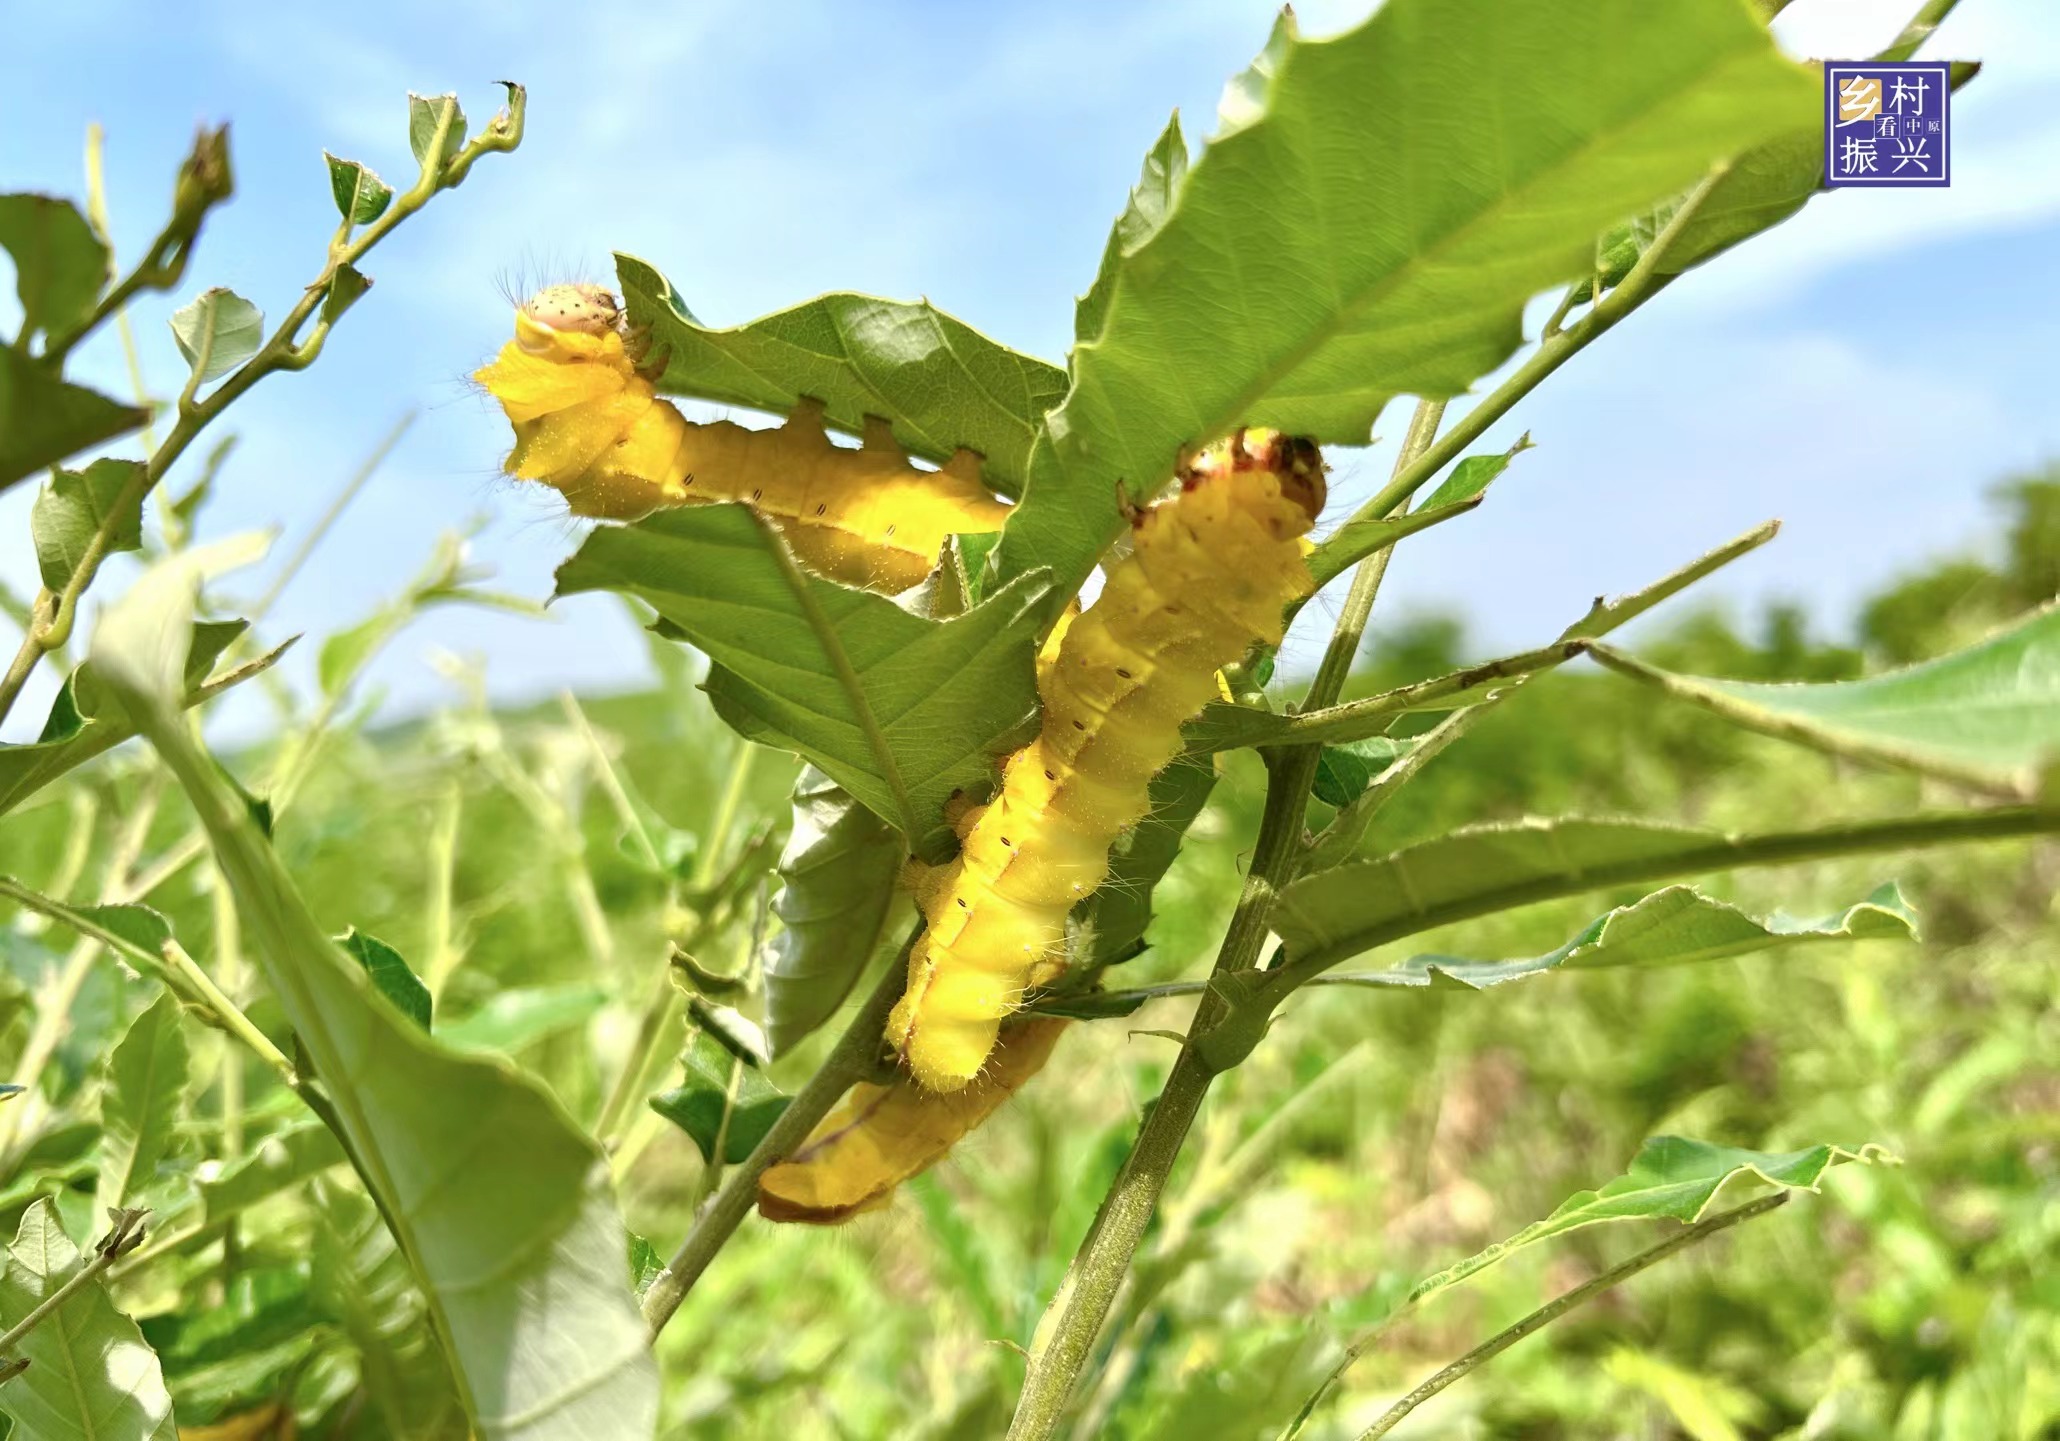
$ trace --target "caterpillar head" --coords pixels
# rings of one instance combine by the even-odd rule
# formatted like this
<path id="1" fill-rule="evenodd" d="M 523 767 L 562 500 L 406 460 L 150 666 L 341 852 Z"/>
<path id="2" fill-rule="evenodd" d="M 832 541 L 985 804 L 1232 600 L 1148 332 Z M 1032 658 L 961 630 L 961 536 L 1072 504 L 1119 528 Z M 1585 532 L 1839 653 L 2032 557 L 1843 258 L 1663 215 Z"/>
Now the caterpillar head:
<path id="1" fill-rule="evenodd" d="M 621 337 L 624 332 L 624 311 L 616 297 L 602 286 L 584 284 L 556 284 L 539 290 L 518 308 L 516 318 L 517 343 L 529 354 L 552 358 L 583 358 L 610 337 Z"/>
<path id="2" fill-rule="evenodd" d="M 1325 465 L 1315 442 L 1269 428 L 1241 428 L 1228 438 L 1201 449 L 1184 464 L 1180 476 L 1183 489 L 1191 489 L 1218 476 L 1270 476 L 1280 497 L 1301 512 L 1299 533 L 1316 520 L 1326 501 Z"/>

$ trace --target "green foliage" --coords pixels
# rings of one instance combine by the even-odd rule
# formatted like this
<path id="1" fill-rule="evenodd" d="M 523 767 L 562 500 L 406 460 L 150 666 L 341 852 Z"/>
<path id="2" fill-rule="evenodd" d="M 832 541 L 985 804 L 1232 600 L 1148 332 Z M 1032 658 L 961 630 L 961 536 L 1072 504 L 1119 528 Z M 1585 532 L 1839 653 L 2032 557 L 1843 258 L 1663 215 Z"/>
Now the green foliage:
<path id="1" fill-rule="evenodd" d="M 265 337 L 263 316 L 255 305 L 225 288 L 217 287 L 203 292 L 198 298 L 173 314 L 170 323 L 179 351 L 193 369 L 194 384 L 204 384 L 234 370 L 256 354 Z"/>
<path id="2" fill-rule="evenodd" d="M 2060 607 L 2047 607 L 1982 642 L 1930 661 L 1870 678 L 1808 685 L 1752 683 L 1676 675 L 1604 647 L 1594 647 L 1595 658 L 1674 697 L 1712 709 L 1730 721 L 1840 754 L 1872 760 L 2007 794 L 2033 791 L 2060 744 Z"/>
<path id="3" fill-rule="evenodd" d="M 1118 483 L 1142 495 L 1171 473 L 1178 451 L 1242 424 L 1268 425 L 1329 443 L 1365 443 L 1375 418 L 1395 394 L 1458 395 L 1517 348 L 1523 303 L 1546 285 L 1581 273 L 1598 230 L 1686 185 L 1713 160 L 1764 138 L 1816 104 L 1816 90 L 1732 0 L 1654 8 L 1628 0 L 1583 9 L 1576 24 L 1553 8 L 1408 0 L 1333 41 L 1300 42 L 1287 20 L 1237 111 L 1188 172 L 1170 212 L 1122 254 L 1097 331 L 1078 336 L 1070 387 L 1031 460 L 1031 487 L 995 556 L 1003 578 L 1048 565 L 1063 589 L 1082 578 L 1115 529 Z"/>
<path id="4" fill-rule="evenodd" d="M 84 449 L 111 441 L 141 428 L 151 417 L 146 409 L 117 402 L 99 392 L 59 379 L 18 351 L 0 346 L 0 492 Z"/>
<path id="5" fill-rule="evenodd" d="M 151 1189 L 159 1163 L 172 1147 L 173 1131 L 185 1103 L 189 1077 L 189 1056 L 176 998 L 167 990 L 139 1015 L 109 1057 L 108 1074 L 101 1100 L 101 1130 L 96 1213 L 135 1204 Z"/>
<path id="6" fill-rule="evenodd" d="M 944 837 L 943 805 L 953 792 L 979 786 L 1035 704 L 1032 661 L 1049 586 L 1043 576 L 1026 576 L 961 614 L 938 622 L 913 615 L 884 598 L 803 573 L 776 534 L 745 506 L 722 503 L 659 513 L 632 526 L 599 528 L 558 571 L 559 595 L 604 588 L 635 596 L 722 667 L 708 687 L 722 715 L 747 738 L 799 752 L 900 832 L 918 853 L 933 852 Z"/>
<path id="7" fill-rule="evenodd" d="M 20 337 L 42 334 L 47 341 L 68 336 L 85 326 L 107 281 L 110 259 L 106 246 L 76 206 L 67 201 L 35 194 L 0 194 L 0 244 L 13 260 L 17 291 L 23 314 Z"/>
<path id="8" fill-rule="evenodd" d="M 392 201 L 393 192 L 372 169 L 359 162 L 341 159 L 325 151 L 324 158 L 328 168 L 333 197 L 340 215 L 348 222 L 358 225 L 368 224 L 380 218 Z"/>
<path id="9" fill-rule="evenodd" d="M 651 1108 L 687 1134 L 705 1161 L 713 1161 L 719 1147 L 725 1164 L 742 1163 L 787 1105 L 788 1098 L 771 1085 L 758 1069 L 703 1029 L 694 1031 L 680 1059 L 686 1073 L 682 1083 L 651 1097 Z"/>
<path id="10" fill-rule="evenodd" d="M 143 467 L 138 462 L 108 458 L 95 461 L 83 471 L 57 470 L 38 496 L 31 514 L 31 529 L 44 586 L 55 593 L 69 584 L 96 533 L 105 528 L 109 538 L 103 543 L 108 552 L 134 552 L 142 547 L 141 474 Z"/>
<path id="11" fill-rule="evenodd" d="M 269 983 L 326 1086 L 339 1128 L 439 1318 L 467 1406 L 483 1438 L 555 1438 L 593 1430 L 603 1417 L 635 1434 L 655 1408 L 654 1377 L 626 1289 L 610 1265 L 593 1263 L 620 1243 L 612 1201 L 592 1182 L 596 1151 L 537 1086 L 496 1064 L 450 1053 L 398 1016 L 368 1002 L 369 975 L 322 933 L 277 856 L 216 769 L 179 724 L 173 707 L 197 569 L 220 556 L 172 560 L 146 576 L 96 632 L 92 657 L 186 790 L 207 831 Z M 554 1364 L 544 1369 L 530 1363 L 531 1327 L 581 1338 L 574 1349 L 553 1343 Z M 528 1311 L 523 1299 L 539 1287 L 554 1298 L 547 1315 Z"/>
<path id="12" fill-rule="evenodd" d="M 426 1033 L 432 1029 L 432 998 L 427 988 L 398 951 L 384 942 L 353 928 L 336 938 L 337 945 L 363 967 L 375 990 L 395 1007 L 400 1013 Z"/>
<path id="13" fill-rule="evenodd" d="M 158 1361 L 133 1322 L 116 1307 L 98 1278 L 84 1281 L 18 1343 L 14 1355 L 30 1365 L 0 1389 L 0 1411 L 12 1419 L 19 1441 L 177 1441 L 172 1406 Z M 23 1214 L 0 1278 L 0 1321 L 12 1328 L 78 1276 L 87 1263 L 62 1227 L 48 1199 L 34 1201 Z"/>
<path id="14" fill-rule="evenodd" d="M 880 415 L 892 422 L 896 439 L 910 454 L 941 463 L 963 446 L 983 455 L 985 479 L 1004 495 L 1022 492 L 1031 442 L 1040 419 L 1065 392 L 1064 371 L 1007 348 L 932 307 L 848 294 L 831 294 L 731 330 L 699 326 L 663 275 L 640 259 L 616 256 L 618 278 L 632 325 L 648 329 L 652 354 L 664 357 L 659 389 L 785 415 L 805 396 L 824 402 L 827 422 L 859 435 L 866 415 Z"/>
<path id="15" fill-rule="evenodd" d="M 1659 1136 L 1646 1142 L 1625 1174 L 1599 1188 L 1574 1194 L 1548 1216 L 1506 1239 L 1419 1282 L 1407 1296 L 1412 1303 L 1475 1275 L 1526 1246 L 1599 1222 L 1664 1218 L 1686 1222 L 1700 1220 L 1729 1183 L 1744 1176 L 1778 1187 L 1815 1190 L 1828 1168 L 1848 1162 L 1874 1163 L 1892 1159 L 1878 1147 L 1869 1145 L 1856 1150 L 1822 1144 L 1783 1153 L 1751 1151 L 1675 1136 Z"/>
<path id="16" fill-rule="evenodd" d="M 789 838 L 776 866 L 781 888 L 771 907 L 780 925 L 764 960 L 764 1013 L 769 1046 L 774 1056 L 786 1053 L 835 1013 L 881 945 L 905 850 L 893 829 L 817 769 L 805 768 L 795 784 Z"/>
<path id="17" fill-rule="evenodd" d="M 204 425 L 264 374 L 303 367 L 368 285 L 363 249 L 523 128 L 523 94 L 471 141 L 455 96 L 408 101 L 419 182 L 396 192 L 363 163 L 325 157 L 342 228 L 279 328 L 218 286 L 173 319 L 194 379 L 157 452 L 56 475 L 31 518 L 46 596 L 12 598 L 27 633 L 0 715 L 44 654 L 63 654 L 103 555 L 159 543 L 172 553 L 105 622 L 32 744 L 0 747 L 0 858 L 21 911 L 0 933 L 0 1047 L 25 1088 L 0 1105 L 0 1210 L 22 1227 L 0 1298 L 9 1323 L 83 1263 L 69 1245 L 99 1201 L 158 1208 L 149 1246 L 98 1270 L 24 1345 L 69 1348 L 0 1387 L 16 1435 L 101 1435 L 41 1419 L 140 1408 L 124 1437 L 248 1418 L 319 1441 L 654 1435 L 702 1436 L 997 1435 L 1028 1375 L 1028 1435 L 1269 1435 L 1369 1321 L 1401 1318 L 1340 1389 L 1340 1426 L 1547 1294 L 1609 1271 L 1605 1220 L 1697 1216 L 1742 1177 L 1807 1188 L 1850 1153 L 1795 1137 L 1882 1135 L 1910 1165 L 1844 1168 L 1830 1217 L 1726 1238 L 1724 1263 L 1652 1277 L 1471 1378 L 1436 1424 L 1459 1434 L 1560 1436 L 1605 1429 L 1889 1441 L 2040 1434 L 2055 1421 L 2047 858 L 2025 844 L 1896 862 L 1922 909 L 1849 858 L 2053 831 L 2051 804 L 1913 814 L 1915 777 L 1841 773 L 1733 722 L 1986 785 L 2022 786 L 2049 761 L 2047 611 L 1968 649 L 2060 587 L 2060 485 L 2018 481 L 2002 551 L 1934 568 L 1870 607 L 1858 639 L 1870 658 L 1943 660 L 1878 678 L 1788 607 L 1743 628 L 1709 611 L 1604 658 L 1706 703 L 1669 709 L 1616 679 L 1555 670 L 1605 631 L 1768 537 L 1757 531 L 1524 654 L 1473 665 L 1456 622 L 1380 620 L 1345 693 L 1276 704 L 1271 653 L 1236 668 L 1069 928 L 1075 969 L 1040 1008 L 1138 1023 L 1074 1026 L 1049 1072 L 887 1212 L 826 1237 L 744 1224 L 757 1168 L 854 1079 L 887 1075 L 877 1032 L 894 973 L 839 1040 L 812 1037 L 883 948 L 903 854 L 948 855 L 947 801 L 980 794 L 1035 707 L 1032 655 L 1132 497 L 1160 488 L 1184 448 L 1246 423 L 1356 442 L 1396 394 L 1457 395 L 1511 358 L 1541 287 L 1576 281 L 1544 341 L 1392 495 L 1336 529 L 1310 561 L 1319 580 L 1473 509 L 1520 449 L 1467 456 L 1487 422 L 1663 282 L 1798 208 L 1816 188 L 1817 76 L 1781 59 L 1735 0 L 1500 7 L 1487 0 L 1393 0 L 1357 31 L 1312 45 L 1282 22 L 1195 160 L 1176 122 L 1158 138 L 1079 306 L 1069 372 L 1012 352 L 929 306 L 834 293 L 727 331 L 700 326 L 654 267 L 617 257 L 630 316 L 661 389 L 776 412 L 812 395 L 845 430 L 882 413 L 918 457 L 975 449 L 1017 512 L 901 603 L 813 579 L 743 507 L 698 507 L 592 533 L 561 572 L 560 590 L 612 589 L 655 626 L 660 692 L 511 714 L 474 705 L 373 732 L 343 704 L 381 646 L 433 602 L 494 603 L 451 539 L 399 598 L 321 644 L 316 708 L 232 766 L 271 766 L 256 806 L 177 712 L 265 669 L 241 622 L 193 622 L 210 470 L 177 498 L 155 488 Z M 177 285 L 202 218 L 231 188 L 223 134 L 202 132 L 162 238 L 125 278 L 66 203 L 0 196 L 27 324 L 0 358 L 0 487 L 144 418 L 65 386 L 66 352 L 136 295 Z M 1324 974 L 1347 954 L 1429 932 L 1415 957 L 1369 974 Z M 1551 1206 L 1657 1130 L 1627 1177 Z M 1808 862 L 1723 885 L 1644 887 L 1679 876 Z M 1617 293 L 1563 327 L 1594 271 Z M 77 772 L 142 727 L 155 747 Z M 1408 1304 L 1465 1276 L 1432 1322 Z M 720 738 L 721 724 L 810 768 Z"/>

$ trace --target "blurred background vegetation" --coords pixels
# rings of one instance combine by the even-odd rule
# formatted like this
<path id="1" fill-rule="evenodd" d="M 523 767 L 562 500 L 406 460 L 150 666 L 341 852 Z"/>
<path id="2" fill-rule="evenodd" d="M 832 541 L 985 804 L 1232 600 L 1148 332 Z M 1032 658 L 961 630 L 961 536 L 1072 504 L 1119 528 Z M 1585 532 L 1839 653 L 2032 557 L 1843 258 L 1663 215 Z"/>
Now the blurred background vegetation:
<path id="1" fill-rule="evenodd" d="M 2015 844 L 1717 878 L 1709 889 L 1752 907 L 1823 915 L 1899 879 L 1925 919 L 1924 943 L 1820 946 L 1672 971 L 1565 973 L 1486 994 L 1304 991 L 1251 1062 L 1224 1078 L 1174 1182 L 1074 1431 L 1077 1436 L 1271 1437 L 1358 1334 L 1420 1278 L 1620 1171 L 1646 1135 L 1675 1131 L 1751 1148 L 1880 1141 L 1904 1164 L 1834 1171 L 1824 1192 L 1671 1262 L 1529 1341 L 1412 1417 L 1400 1436 L 1992 1441 L 2060 1437 L 2060 1046 L 2052 845 Z M 654 640 L 659 689 L 496 712 L 486 702 L 375 730 L 343 686 L 361 649 L 406 621 L 407 601 L 324 652 L 338 685 L 310 716 L 284 687 L 286 751 L 235 758 L 254 783 L 322 731 L 276 837 L 324 924 L 386 939 L 432 981 L 439 1033 L 509 1050 L 591 1122 L 680 925 L 680 880 L 779 841 L 792 763 L 764 752 L 748 767 L 698 691 L 689 653 Z M 1031 1330 L 1172 1057 L 1184 1002 L 1076 1028 L 1031 1090 L 883 1213 L 831 1231 L 749 1224 L 663 1336 L 675 1437 L 989 1437 L 1003 1428 Z M 1763 829 L 1908 807 L 1928 782 L 1871 772 L 1752 735 L 1597 672 L 1539 677 L 1381 814 L 1377 842 L 1398 845 L 1484 818 L 1623 811 Z M 290 1386 L 306 1420 L 376 1365 L 424 1364 L 406 1308 L 380 1289 L 380 1235 L 340 1189 L 318 1187 L 303 1205 L 260 1210 L 233 1233 L 234 1267 L 213 1250 L 166 1258 L 124 1293 L 160 1352 L 189 1426 Z M 1746 619 L 1680 602 L 1641 632 L 1640 653 L 1679 671 L 1763 679 L 1834 679 L 1952 649 L 2060 592 L 2060 467 L 1998 486 L 1990 551 L 1945 557 L 1874 596 L 1847 637 L 1781 605 Z M 1399 1392 L 1486 1334 L 1653 1238 L 1601 1227 L 1531 1251 L 1419 1311 L 1373 1346 L 1305 1435 L 1353 1436 Z M 1157 902 L 1151 949 L 1111 981 L 1137 985 L 1199 971 L 1227 915 L 1261 800 L 1257 764 L 1238 756 Z M 0 870 L 54 890 L 87 834 L 136 809 L 139 774 L 120 760 L 41 796 L 0 832 Z M 631 1227 L 665 1251 L 682 1234 L 703 1179 L 694 1143 L 654 1114 L 641 1117 L 618 1163 Z M 1430 676 L 1478 657 L 1459 615 L 1389 616 L 1354 680 L 1362 692 Z M 1425 949 L 1479 957 L 1531 956 L 1558 944 L 1631 890 L 1528 909 L 1424 938 Z M 90 1120 L 40 1137 L 0 1205 L 10 1229 L 32 1195 L 58 1191 L 75 1235 L 91 1229 Z M 75 1093 L 151 986 L 95 969 L 58 1058 Z M 65 942 L 26 924 L 1 931 L 0 1053 L 19 1053 L 33 1016 L 31 990 Z M 185 868 L 154 893 L 182 935 L 223 954 L 206 867 Z M 706 977 L 751 966 L 762 894 L 692 960 Z M 212 1145 L 219 1058 L 197 1073 L 188 1163 Z M 164 796 L 142 854 L 174 851 L 191 821 Z M 291 1109 L 257 1100 L 246 1123 L 260 1134 Z M 832 1027 L 777 1071 L 803 1078 Z"/>

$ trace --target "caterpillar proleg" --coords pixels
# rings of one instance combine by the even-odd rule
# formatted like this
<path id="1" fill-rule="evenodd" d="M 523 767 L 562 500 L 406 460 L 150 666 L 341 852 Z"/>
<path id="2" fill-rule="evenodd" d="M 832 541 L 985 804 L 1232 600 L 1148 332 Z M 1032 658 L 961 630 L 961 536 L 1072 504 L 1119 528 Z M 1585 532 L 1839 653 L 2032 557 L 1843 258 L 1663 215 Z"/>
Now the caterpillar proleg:
<path id="1" fill-rule="evenodd" d="M 919 898 L 929 925 L 912 952 L 907 990 L 887 1030 L 923 1087 L 951 1092 L 975 1080 L 994 1046 L 999 1025 L 1029 988 L 1062 970 L 1065 918 L 1106 876 L 1111 843 L 1147 812 L 1149 780 L 1180 750 L 1180 727 L 1217 692 L 1217 671 L 1259 642 L 1279 642 L 1283 606 L 1311 588 L 1300 542 L 1324 503 L 1323 463 L 1312 443 L 1253 428 L 1206 448 L 1183 468 L 1180 494 L 1135 514 L 1131 554 L 1109 567 L 1103 593 L 1067 628 L 1054 662 L 1040 680 L 1042 723 L 1038 738 L 1007 761 L 998 795 L 972 825 L 954 868 Z"/>
<path id="2" fill-rule="evenodd" d="M 541 290 L 516 312 L 516 337 L 473 378 L 501 403 L 517 441 L 504 466 L 510 475 L 558 489 L 576 515 L 629 520 L 656 509 L 701 501 L 745 501 L 777 524 L 804 565 L 830 578 L 892 594 L 918 584 L 934 567 L 950 534 L 997 531 L 1009 510 L 981 484 L 979 456 L 962 449 L 938 472 L 912 467 L 886 422 L 868 418 L 861 448 L 853 450 L 829 442 L 819 403 L 803 401 L 778 430 L 751 430 L 726 421 L 692 424 L 638 370 L 614 296 L 596 286 L 558 285 Z"/>
<path id="3" fill-rule="evenodd" d="M 943 1095 L 901 1076 L 884 1085 L 867 1082 L 854 1086 L 791 1157 L 767 1169 L 759 1179 L 758 1210 L 770 1220 L 829 1224 L 841 1222 L 885 1205 L 898 1185 L 932 1166 L 1042 1068 L 1067 1020 L 1035 1016 L 1011 1024 L 1003 1033 L 988 1064 L 973 1084 Z"/>

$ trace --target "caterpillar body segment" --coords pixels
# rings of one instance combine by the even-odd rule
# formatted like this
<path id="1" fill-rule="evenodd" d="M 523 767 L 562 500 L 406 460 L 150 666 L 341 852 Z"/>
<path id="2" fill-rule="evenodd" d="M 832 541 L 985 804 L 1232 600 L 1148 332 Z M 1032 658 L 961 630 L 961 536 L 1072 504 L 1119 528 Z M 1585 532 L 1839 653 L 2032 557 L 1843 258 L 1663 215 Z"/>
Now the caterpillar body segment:
<path id="1" fill-rule="evenodd" d="M 961 1090 L 940 1094 L 899 1076 L 890 1084 L 856 1084 L 792 1156 L 766 1170 L 759 1180 L 758 1210 L 770 1220 L 834 1225 L 885 1205 L 900 1184 L 934 1165 L 965 1135 L 976 1128 L 1043 1067 L 1067 1020 L 1036 1015 L 1008 1026 L 981 1076 Z"/>
<path id="2" fill-rule="evenodd" d="M 831 579 L 892 594 L 918 584 L 932 571 L 950 534 L 998 531 L 1009 510 L 981 484 L 978 456 L 963 450 L 938 472 L 915 469 L 885 423 L 869 418 L 861 448 L 834 446 L 824 429 L 820 402 L 804 401 L 778 430 L 751 430 L 730 422 L 690 423 L 637 369 L 613 295 L 593 286 L 552 286 L 540 292 L 516 312 L 516 337 L 473 378 L 501 403 L 517 439 L 505 466 L 509 475 L 549 486 L 564 495 L 575 515 L 630 520 L 660 508 L 707 501 L 744 501 L 777 524 L 802 563 Z"/>
<path id="3" fill-rule="evenodd" d="M 928 926 L 911 953 L 908 989 L 890 1019 L 888 1033 L 922 1086 L 952 1091 L 980 1074 L 1001 1023 L 1029 988 L 1063 971 L 1066 915 L 1106 877 L 1111 843 L 1148 812 L 1150 779 L 1181 749 L 1180 727 L 1217 693 L 1216 671 L 1258 644 L 1281 640 L 1283 607 L 1312 588 L 1301 543 L 1323 502 L 1322 462 L 1313 445 L 1271 431 L 1247 430 L 1198 454 L 1183 470 L 1181 494 L 1136 514 L 1131 553 L 1109 567 L 1102 595 L 1068 626 L 1055 657 L 1041 673 L 1042 727 L 1036 739 L 1006 763 L 999 792 L 966 834 L 955 873 L 920 897 Z"/>

